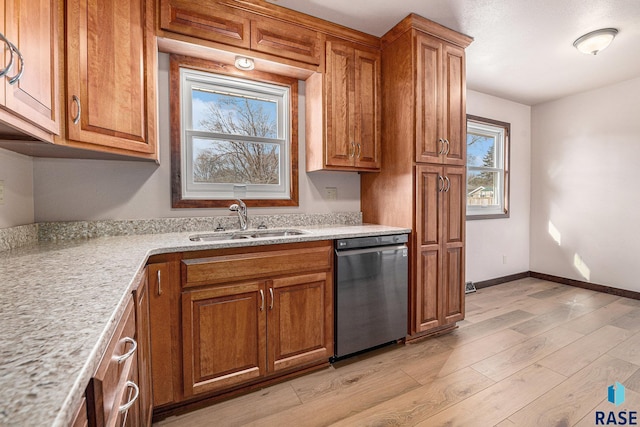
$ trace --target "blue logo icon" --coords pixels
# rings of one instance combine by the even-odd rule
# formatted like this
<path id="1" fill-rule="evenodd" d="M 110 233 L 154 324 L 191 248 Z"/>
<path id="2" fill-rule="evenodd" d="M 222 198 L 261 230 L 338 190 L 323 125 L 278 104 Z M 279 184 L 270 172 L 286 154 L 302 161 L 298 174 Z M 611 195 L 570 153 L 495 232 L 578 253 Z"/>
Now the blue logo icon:
<path id="1" fill-rule="evenodd" d="M 608 401 L 618 406 L 625 401 L 625 387 L 620 383 L 616 381 L 615 384 L 608 387 Z"/>

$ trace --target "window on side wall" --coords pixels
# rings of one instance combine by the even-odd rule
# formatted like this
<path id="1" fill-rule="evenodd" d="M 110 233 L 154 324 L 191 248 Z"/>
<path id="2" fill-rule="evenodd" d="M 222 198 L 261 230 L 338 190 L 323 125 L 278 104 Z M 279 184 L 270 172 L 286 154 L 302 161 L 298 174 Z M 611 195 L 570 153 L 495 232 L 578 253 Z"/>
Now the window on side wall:
<path id="1" fill-rule="evenodd" d="M 172 207 L 177 208 L 200 208 L 227 207 L 240 197 L 248 206 L 298 206 L 297 103 L 297 79 L 256 71 L 241 71 L 229 66 L 198 59 L 172 55 L 171 60 L 170 77 L 172 184 Z"/>
<path id="2" fill-rule="evenodd" d="M 469 115 L 467 115 L 467 219 L 488 219 L 509 217 L 509 155 L 510 123 Z"/>

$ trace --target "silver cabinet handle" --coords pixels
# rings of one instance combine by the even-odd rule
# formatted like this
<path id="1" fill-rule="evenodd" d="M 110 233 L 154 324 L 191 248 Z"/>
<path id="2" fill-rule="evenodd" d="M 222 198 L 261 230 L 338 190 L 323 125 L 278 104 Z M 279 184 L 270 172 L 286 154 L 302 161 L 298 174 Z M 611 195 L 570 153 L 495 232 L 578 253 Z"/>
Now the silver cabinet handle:
<path id="1" fill-rule="evenodd" d="M 158 296 L 162 295 L 161 280 L 161 271 L 159 268 L 157 271 L 157 292 Z"/>
<path id="2" fill-rule="evenodd" d="M 261 302 L 260 311 L 262 311 L 264 310 L 265 300 L 264 293 L 262 289 L 260 289 Z"/>
<path id="3" fill-rule="evenodd" d="M 444 178 L 440 175 L 438 175 L 439 182 L 438 191 L 438 192 L 442 192 L 444 190 L 445 186 Z"/>
<path id="4" fill-rule="evenodd" d="M 444 155 L 448 155 L 450 151 L 450 141 L 449 143 L 448 139 L 444 139 L 444 141 L 446 145 L 446 152 L 445 150 Z"/>
<path id="5" fill-rule="evenodd" d="M 0 40 L 5 43 L 5 45 L 9 48 L 10 54 L 10 59 L 8 65 L 2 70 L 0 70 L 0 77 L 6 75 L 12 68 L 14 61 L 14 51 L 11 46 L 13 46 L 12 45 L 6 37 L 0 31 Z"/>
<path id="6" fill-rule="evenodd" d="M 440 144 L 440 151 L 439 149 L 438 155 L 442 155 L 444 152 L 444 148 L 445 144 L 444 139 L 440 138 L 439 137 L 438 141 Z"/>
<path id="7" fill-rule="evenodd" d="M 6 77 L 9 78 L 9 84 L 12 85 L 18 82 L 22 76 L 24 71 L 24 60 L 23 56 L 19 50 L 13 43 L 9 42 L 10 49 L 17 54 L 20 62 L 20 70 L 12 77 Z"/>
<path id="8" fill-rule="evenodd" d="M 361 145 L 362 144 L 358 143 L 356 144 L 357 150 L 356 158 L 357 156 L 358 160 L 361 156 Z"/>
<path id="9" fill-rule="evenodd" d="M 131 381 L 127 381 L 126 383 L 126 387 L 128 388 L 132 388 L 134 391 L 134 395 L 128 402 L 124 404 L 119 407 L 119 413 L 124 413 L 130 409 L 139 397 L 139 388 L 136 383 L 135 383 Z"/>
<path id="10" fill-rule="evenodd" d="M 355 145 L 355 144 L 353 141 L 350 143 L 351 147 L 349 154 L 349 158 L 353 158 L 355 155 L 356 150 Z"/>
<path id="11" fill-rule="evenodd" d="M 81 110 L 81 103 L 79 98 L 75 95 L 73 95 L 72 98 L 72 102 L 76 104 L 77 106 L 77 116 L 72 119 L 73 123 L 74 124 L 78 124 L 80 120 L 82 108 Z"/>
<path id="12" fill-rule="evenodd" d="M 273 288 L 270 287 L 269 289 L 270 295 L 270 304 L 269 309 L 272 310 L 273 310 L 274 304 L 274 295 Z"/>
<path id="13" fill-rule="evenodd" d="M 129 337 L 125 337 L 124 339 L 125 343 L 129 343 L 133 345 L 132 346 L 130 350 L 126 353 L 122 355 L 113 358 L 119 364 L 123 363 L 125 361 L 129 358 L 136 352 L 137 348 L 137 343 L 134 339 Z"/>
<path id="14" fill-rule="evenodd" d="M 444 192 L 448 192 L 450 190 L 451 186 L 451 182 L 448 176 L 445 176 L 444 179 L 446 180 L 447 184 L 447 186 L 445 190 L 444 188 Z"/>

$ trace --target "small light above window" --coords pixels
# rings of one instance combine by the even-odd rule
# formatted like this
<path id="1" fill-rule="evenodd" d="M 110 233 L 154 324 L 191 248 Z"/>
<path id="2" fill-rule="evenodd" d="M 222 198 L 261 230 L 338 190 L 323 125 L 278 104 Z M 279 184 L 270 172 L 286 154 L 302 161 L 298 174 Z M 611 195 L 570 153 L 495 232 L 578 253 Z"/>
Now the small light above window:
<path id="1" fill-rule="evenodd" d="M 246 57 L 241 56 L 237 56 L 235 59 L 235 67 L 241 70 L 248 71 L 253 70 L 255 66 L 254 61 L 253 59 Z"/>
<path id="2" fill-rule="evenodd" d="M 595 55 L 609 46 L 619 31 L 614 28 L 606 28 L 590 32 L 580 37 L 574 41 L 573 46 L 581 52 L 586 54 Z"/>

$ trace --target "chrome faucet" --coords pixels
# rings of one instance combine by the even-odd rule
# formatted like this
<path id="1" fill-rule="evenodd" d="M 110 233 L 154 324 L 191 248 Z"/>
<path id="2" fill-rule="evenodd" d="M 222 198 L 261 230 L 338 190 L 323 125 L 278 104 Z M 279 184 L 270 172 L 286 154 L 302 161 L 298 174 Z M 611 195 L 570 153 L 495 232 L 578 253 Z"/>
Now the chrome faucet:
<path id="1" fill-rule="evenodd" d="M 245 203 L 241 199 L 236 199 L 236 203 L 232 204 L 229 208 L 230 211 L 233 211 L 238 213 L 240 223 L 240 227 L 243 231 L 247 229 L 248 224 L 247 207 Z"/>

